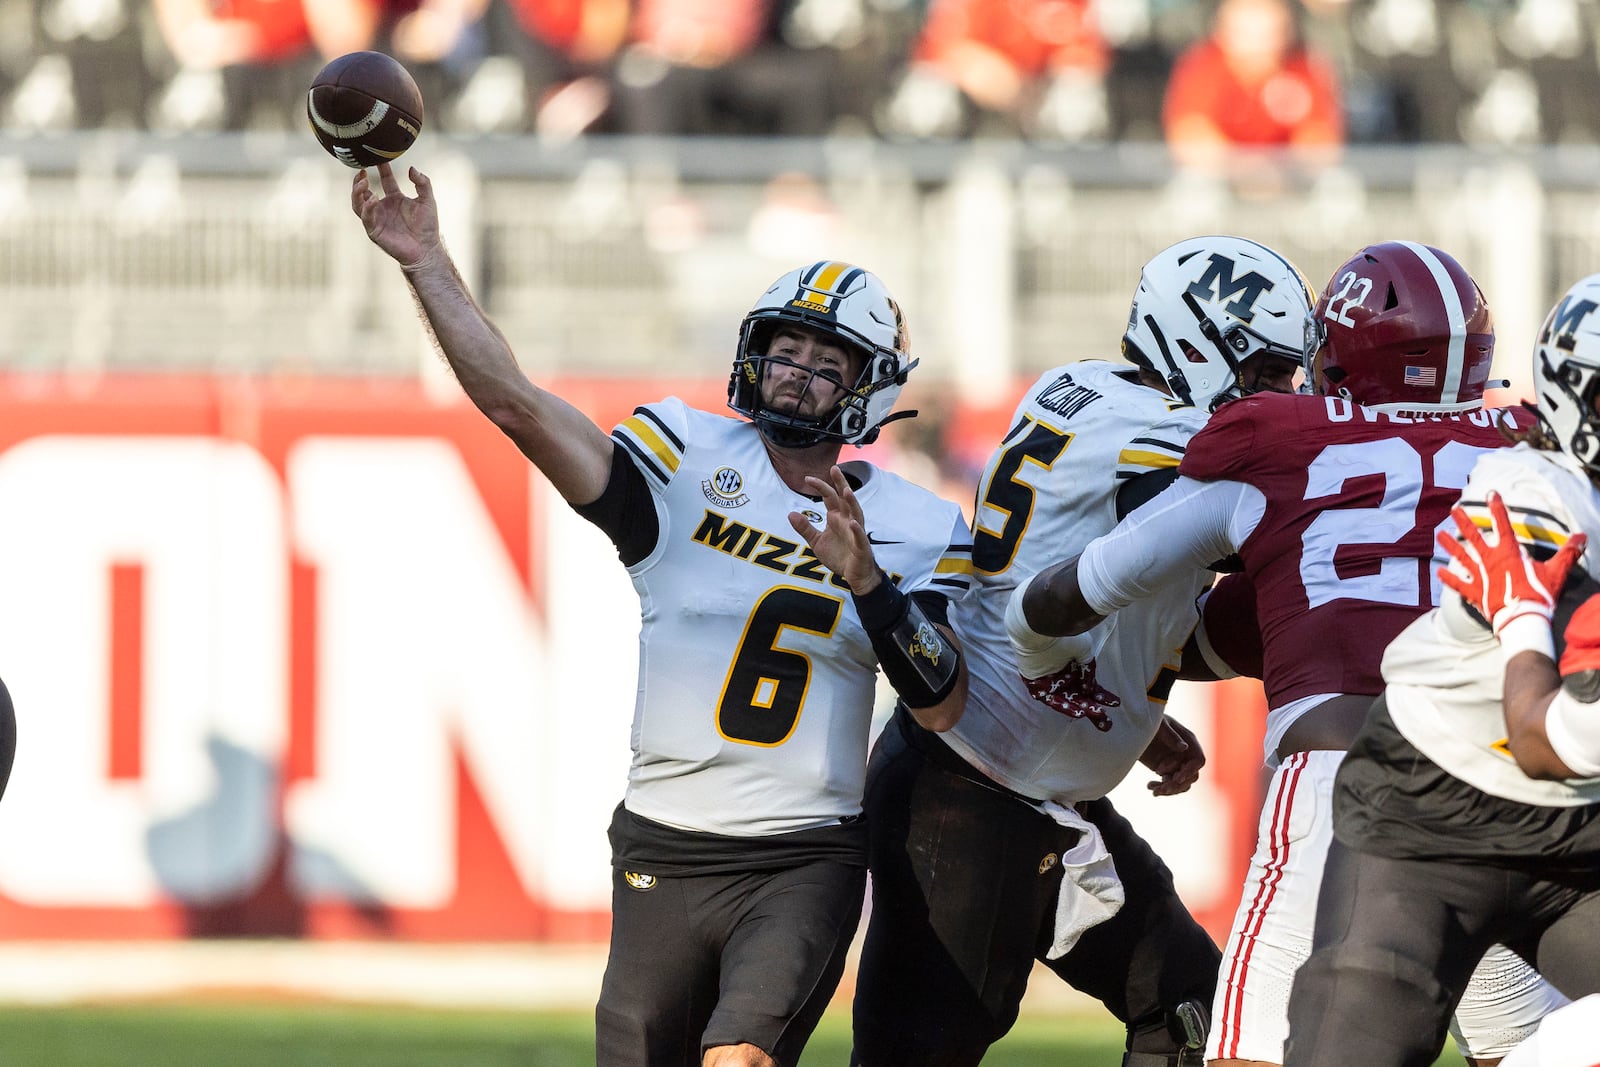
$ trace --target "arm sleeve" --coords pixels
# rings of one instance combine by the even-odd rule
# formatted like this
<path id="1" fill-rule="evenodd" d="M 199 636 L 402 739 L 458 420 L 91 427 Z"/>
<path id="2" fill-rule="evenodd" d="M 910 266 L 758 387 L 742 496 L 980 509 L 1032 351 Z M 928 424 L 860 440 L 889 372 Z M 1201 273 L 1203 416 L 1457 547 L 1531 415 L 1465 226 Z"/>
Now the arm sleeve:
<path id="1" fill-rule="evenodd" d="M 614 448 L 609 480 L 600 497 L 587 505 L 571 505 L 576 513 L 602 530 L 613 542 L 624 565 L 630 567 L 646 558 L 658 542 L 660 526 L 653 495 L 643 473 L 629 458 L 622 446 Z"/>
<path id="2" fill-rule="evenodd" d="M 1458 502 L 1480 530 L 1487 532 L 1493 528 L 1486 500 L 1489 489 L 1498 491 L 1512 519 L 1517 538 L 1536 560 L 1549 559 L 1569 538 L 1573 530 L 1568 510 L 1558 499 L 1553 486 L 1496 453 L 1491 453 L 1477 461 Z M 1436 547 L 1434 561 L 1436 566 L 1449 564 L 1451 559 Z M 1455 535 L 1454 522 L 1446 522 L 1444 529 Z"/>
<path id="3" fill-rule="evenodd" d="M 680 399 L 671 396 L 660 402 L 636 408 L 633 414 L 613 430 L 612 437 L 629 456 L 656 492 L 663 492 L 677 472 L 686 448 L 684 441 L 687 431 L 687 408 Z"/>
<path id="4" fill-rule="evenodd" d="M 1115 529 L 1087 544 L 1079 560 L 1076 579 L 1086 603 L 1100 615 L 1109 615 L 1135 601 L 1152 595 L 1165 585 L 1190 572 L 1207 569 L 1210 563 L 1234 553 L 1264 513 L 1264 502 L 1259 491 L 1243 483 L 1228 481 L 1201 481 L 1181 476 L 1171 487 L 1127 517 Z"/>
<path id="5" fill-rule="evenodd" d="M 1584 778 L 1600 778 L 1600 703 L 1582 702 L 1565 687 L 1556 694 L 1547 711 L 1545 721 L 1545 731 L 1552 750 L 1578 776 Z"/>
<path id="6" fill-rule="evenodd" d="M 616 426 L 611 435 L 615 444 L 608 484 L 599 498 L 585 506 L 574 506 L 575 512 L 601 529 L 612 540 L 624 565 L 631 567 L 649 557 L 661 538 L 663 518 L 658 506 L 658 497 L 664 493 L 679 469 L 686 447 L 689 408 L 675 396 L 635 409 L 632 415 Z"/>
<path id="7" fill-rule="evenodd" d="M 928 620 L 938 625 L 949 627 L 949 599 L 944 593 L 926 589 L 912 591 L 908 596 L 922 611 Z"/>
<path id="8" fill-rule="evenodd" d="M 1178 474 L 1174 467 L 1162 470 L 1147 472 L 1122 482 L 1118 487 L 1115 500 L 1117 517 L 1119 521 L 1159 494 L 1176 481 Z"/>

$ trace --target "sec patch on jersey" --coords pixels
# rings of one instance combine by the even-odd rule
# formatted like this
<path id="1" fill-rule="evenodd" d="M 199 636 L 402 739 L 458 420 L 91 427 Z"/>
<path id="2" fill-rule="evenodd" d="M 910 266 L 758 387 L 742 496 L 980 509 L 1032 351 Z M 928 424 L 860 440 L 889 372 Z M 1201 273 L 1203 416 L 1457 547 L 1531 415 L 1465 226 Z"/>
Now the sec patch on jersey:
<path id="1" fill-rule="evenodd" d="M 396 60 L 381 52 L 363 51 L 346 54 L 329 62 L 314 78 L 307 97 L 307 116 L 317 141 L 337 159 L 356 170 L 395 160 L 413 144 L 422 130 L 424 110 L 422 96 L 410 73 Z"/>

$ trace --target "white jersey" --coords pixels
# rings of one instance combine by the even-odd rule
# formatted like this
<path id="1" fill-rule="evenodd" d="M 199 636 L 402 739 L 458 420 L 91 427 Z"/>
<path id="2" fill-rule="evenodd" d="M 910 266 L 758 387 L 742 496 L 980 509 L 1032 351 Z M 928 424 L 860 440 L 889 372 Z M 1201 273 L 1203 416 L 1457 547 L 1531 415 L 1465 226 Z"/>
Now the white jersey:
<path id="1" fill-rule="evenodd" d="M 659 538 L 650 554 L 628 569 L 641 601 L 640 661 L 626 809 L 675 828 L 734 836 L 763 836 L 829 825 L 860 814 L 877 667 L 876 656 L 842 580 L 822 565 L 789 525 L 787 515 L 796 510 L 823 520 L 820 504 L 788 488 L 774 470 L 756 425 L 691 408 L 675 397 L 639 409 L 613 432 L 650 487 L 659 523 Z M 970 536 L 959 507 L 903 479 L 858 460 L 840 465 L 862 484 L 856 491 L 878 562 L 902 590 L 934 589 L 959 600 L 970 584 Z"/>
<path id="2" fill-rule="evenodd" d="M 1102 728 L 1088 718 L 1070 718 L 1031 698 L 1013 660 L 1004 620 L 1012 590 L 1044 567 L 1077 554 L 1089 541 L 1117 525 L 1116 492 L 1129 477 L 1177 465 L 1189 438 L 1204 424 L 1206 415 L 1138 382 L 1135 369 L 1099 360 L 1053 369 L 1037 381 L 1020 404 L 979 485 L 973 544 L 974 592 L 951 612 L 968 664 L 970 689 L 965 714 L 942 738 L 967 761 L 1009 789 L 1033 798 L 1070 802 L 1104 797 L 1131 769 L 1158 729 L 1183 646 L 1196 623 L 1195 598 L 1210 584 L 1210 574 L 1195 571 L 1116 615 L 1097 661 L 1097 680 L 1121 698 L 1121 706 L 1108 712 Z"/>
<path id="3" fill-rule="evenodd" d="M 1521 771 L 1508 750 L 1502 704 L 1504 665 L 1496 640 L 1486 627 L 1467 616 L 1459 595 L 1448 592 L 1441 607 L 1416 620 L 1387 647 L 1382 666 L 1390 714 L 1399 730 L 1413 745 L 1450 774 L 1487 793 L 1522 803 L 1560 807 L 1600 802 L 1600 779 L 1549 781 L 1531 779 Z M 1482 527 L 1488 525 L 1485 497 L 1490 488 L 1500 492 L 1524 544 L 1553 549 L 1581 529 L 1593 544 L 1600 544 L 1600 497 L 1582 468 L 1564 454 L 1521 445 L 1487 454 L 1475 465 L 1461 501 Z"/>

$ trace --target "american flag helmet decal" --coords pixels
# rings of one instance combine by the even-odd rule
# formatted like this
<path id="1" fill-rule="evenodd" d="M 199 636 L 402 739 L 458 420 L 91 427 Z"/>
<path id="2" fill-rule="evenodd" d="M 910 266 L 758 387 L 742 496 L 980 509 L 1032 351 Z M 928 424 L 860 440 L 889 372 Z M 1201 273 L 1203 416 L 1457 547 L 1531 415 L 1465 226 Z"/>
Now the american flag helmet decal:
<path id="1" fill-rule="evenodd" d="M 1414 242 L 1404 241 L 1399 243 L 1417 255 L 1436 282 L 1448 321 L 1450 332 L 1442 394 L 1442 404 L 1453 405 L 1459 401 L 1464 370 L 1467 327 L 1465 310 L 1454 280 L 1433 250 L 1427 246 Z M 1431 387 L 1437 384 L 1435 369 L 1406 366 L 1405 371 L 1405 384 Z M 1413 380 L 1414 370 L 1419 376 Z"/>

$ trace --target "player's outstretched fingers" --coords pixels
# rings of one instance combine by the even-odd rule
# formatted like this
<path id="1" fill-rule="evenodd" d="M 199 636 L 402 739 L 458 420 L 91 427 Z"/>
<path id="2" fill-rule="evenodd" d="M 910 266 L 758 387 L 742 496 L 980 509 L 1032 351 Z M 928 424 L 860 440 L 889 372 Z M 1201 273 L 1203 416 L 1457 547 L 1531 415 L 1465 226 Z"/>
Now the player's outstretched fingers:
<path id="1" fill-rule="evenodd" d="M 1557 551 L 1551 558 L 1540 566 L 1542 573 L 1548 584 L 1550 593 L 1558 597 L 1570 571 L 1586 548 L 1587 536 L 1581 531 L 1572 535 Z"/>
<path id="2" fill-rule="evenodd" d="M 1481 609 L 1484 601 L 1486 580 L 1481 562 L 1446 534 L 1440 533 L 1439 542 L 1465 572 L 1465 574 L 1448 565 L 1439 567 L 1436 572 L 1443 585 L 1457 593 L 1470 604 Z"/>
<path id="3" fill-rule="evenodd" d="M 416 167 L 409 167 L 408 175 L 416 190 L 416 198 L 420 201 L 431 201 L 433 196 L 432 192 L 431 181 L 426 174 Z"/>
<path id="4" fill-rule="evenodd" d="M 788 514 L 789 523 L 794 530 L 805 542 L 809 546 L 814 547 L 821 533 L 815 525 L 801 512 L 796 511 Z"/>
<path id="5" fill-rule="evenodd" d="M 402 195 L 398 182 L 394 174 L 391 164 L 385 162 L 377 165 L 377 170 L 382 188 L 385 196 L 397 196 Z"/>
<path id="6" fill-rule="evenodd" d="M 1492 524 L 1497 539 L 1496 546 L 1506 544 L 1507 538 L 1515 538 L 1514 526 L 1508 510 L 1500 494 L 1496 491 L 1491 490 L 1487 495 L 1487 503 L 1491 518 Z"/>
<path id="7" fill-rule="evenodd" d="M 1480 529 L 1463 507 L 1458 504 L 1451 508 L 1451 515 L 1458 529 L 1460 542 L 1466 546 L 1466 550 L 1474 553 L 1481 559 L 1488 550 L 1488 545 Z M 1452 550 L 1452 555 L 1459 559 L 1460 555 Z"/>
<path id="8" fill-rule="evenodd" d="M 1445 531 L 1441 530 L 1436 535 L 1436 543 L 1442 551 L 1452 559 L 1470 569 L 1474 567 L 1476 561 L 1471 553 L 1458 538 Z"/>

